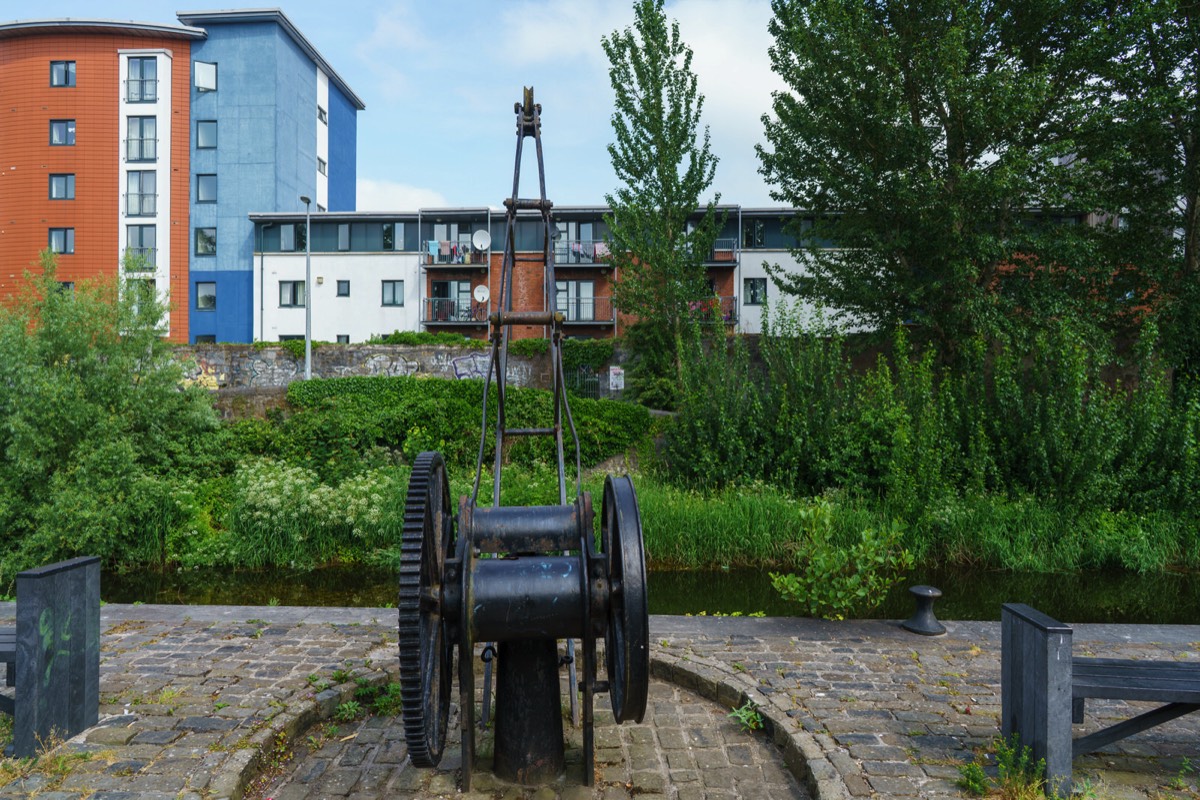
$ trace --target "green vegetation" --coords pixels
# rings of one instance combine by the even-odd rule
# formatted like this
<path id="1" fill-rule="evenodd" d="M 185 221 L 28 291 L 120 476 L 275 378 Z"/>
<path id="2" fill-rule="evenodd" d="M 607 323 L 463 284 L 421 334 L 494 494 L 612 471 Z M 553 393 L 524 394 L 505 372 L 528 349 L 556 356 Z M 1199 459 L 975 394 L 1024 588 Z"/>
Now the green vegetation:
<path id="1" fill-rule="evenodd" d="M 829 497 L 833 531 L 841 531 L 841 547 L 854 544 L 863 530 L 904 530 L 902 543 L 916 559 L 1014 569 L 1063 570 L 1111 566 L 1146 571 L 1172 566 L 1200 567 L 1196 486 L 1200 476 L 1200 396 L 1188 385 L 1173 385 L 1153 350 L 1154 330 L 1144 332 L 1126 382 L 1109 380 L 1113 351 L 1098 349 L 1065 321 L 1023 342 L 964 342 L 956 368 L 940 367 L 934 350 L 914 351 L 900 330 L 891 351 L 866 372 L 855 372 L 838 336 L 802 330 L 792 319 L 772 318 L 761 342 L 761 367 L 752 365 L 741 342 L 693 343 L 678 417 L 666 433 L 666 473 L 672 481 L 719 498 L 746 486 L 772 485 L 789 497 Z"/>
<path id="2" fill-rule="evenodd" d="M 490 346 L 489 342 L 450 332 L 440 332 L 436 333 L 425 331 L 414 332 L 410 331 L 395 331 L 390 334 L 371 337 L 369 344 L 409 345 L 414 346 L 426 346 L 431 345 L 475 348 L 482 349 Z"/>
<path id="3" fill-rule="evenodd" d="M 994 781 L 988 777 L 979 759 L 959 767 L 960 777 L 957 785 L 970 795 L 980 797 L 993 793 L 1004 800 L 1040 800 L 1046 796 L 1044 775 L 1046 766 L 1044 758 L 1033 762 L 1031 749 L 1027 746 L 1021 746 L 1017 735 L 1013 734 L 1010 740 L 999 737 L 993 740 L 997 777 Z M 1058 797 L 1057 791 L 1049 796 Z"/>

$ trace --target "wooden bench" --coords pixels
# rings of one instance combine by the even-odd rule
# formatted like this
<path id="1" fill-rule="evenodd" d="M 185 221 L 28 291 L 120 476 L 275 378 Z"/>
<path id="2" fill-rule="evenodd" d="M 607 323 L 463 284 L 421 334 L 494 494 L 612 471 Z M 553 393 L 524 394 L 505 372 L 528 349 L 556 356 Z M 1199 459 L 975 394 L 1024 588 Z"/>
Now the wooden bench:
<path id="1" fill-rule="evenodd" d="M 1030 746 L 1034 760 L 1046 759 L 1046 792 L 1055 791 L 1061 796 L 1069 796 L 1072 788 L 1071 767 L 1073 758 L 1200 709 L 1200 663 L 1072 657 L 1072 628 L 1024 604 L 1003 604 L 1002 613 L 1001 685 L 1002 689 L 1002 733 L 1005 738 L 1017 733 L 1020 746 Z M 1161 702 L 1165 705 L 1086 736 L 1072 740 L 1071 725 L 1083 722 L 1086 698 Z"/>
<path id="2" fill-rule="evenodd" d="M 56 737 L 69 738 L 98 723 L 99 691 L 99 602 L 100 560 L 96 557 L 82 557 L 18 573 L 16 580 L 16 627 L 0 629 L 0 662 L 5 665 L 5 685 L 14 689 L 13 696 L 0 695 L 0 712 L 14 716 L 13 743 L 4 753 L 21 758 L 35 755 L 39 748 Z"/>

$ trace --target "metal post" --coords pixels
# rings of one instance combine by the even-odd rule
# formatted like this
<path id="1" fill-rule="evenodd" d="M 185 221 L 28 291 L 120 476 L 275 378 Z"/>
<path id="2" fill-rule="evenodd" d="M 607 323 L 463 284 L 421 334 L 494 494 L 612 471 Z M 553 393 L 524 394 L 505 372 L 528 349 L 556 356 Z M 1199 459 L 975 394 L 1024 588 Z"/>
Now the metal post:
<path id="1" fill-rule="evenodd" d="M 526 785 L 538 785 L 553 781 L 564 772 L 564 749 L 557 646 L 553 638 L 499 643 L 493 773 L 502 779 Z"/>
<path id="2" fill-rule="evenodd" d="M 306 205 L 306 220 L 305 237 L 306 241 L 305 280 L 305 347 L 304 380 L 311 380 L 311 309 L 312 295 L 311 266 L 311 249 L 310 198 L 302 195 L 300 199 Z"/>

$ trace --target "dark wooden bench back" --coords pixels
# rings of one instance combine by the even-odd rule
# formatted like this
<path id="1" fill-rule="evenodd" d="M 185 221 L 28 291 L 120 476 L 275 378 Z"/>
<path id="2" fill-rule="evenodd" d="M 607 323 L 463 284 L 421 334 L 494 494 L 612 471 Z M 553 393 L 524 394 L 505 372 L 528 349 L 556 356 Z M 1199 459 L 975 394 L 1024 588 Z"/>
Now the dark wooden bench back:
<path id="1" fill-rule="evenodd" d="M 16 690 L 13 741 L 14 754 L 18 757 L 33 756 L 41 745 L 56 737 L 69 738 L 98 723 L 100 628 L 100 559 L 91 555 L 17 573 L 16 582 Z"/>
<path id="2" fill-rule="evenodd" d="M 1001 632 L 1002 638 L 1001 679 L 1002 697 L 1002 735 L 1007 739 L 1017 732 L 1022 736 L 1019 745 L 1030 747 L 1034 761 L 1046 758 L 1046 774 L 1057 780 L 1050 788 L 1067 797 L 1071 790 L 1072 631 L 1070 627 L 1025 604 L 1003 604 Z M 1053 746 L 1058 742 L 1067 742 L 1066 748 Z"/>

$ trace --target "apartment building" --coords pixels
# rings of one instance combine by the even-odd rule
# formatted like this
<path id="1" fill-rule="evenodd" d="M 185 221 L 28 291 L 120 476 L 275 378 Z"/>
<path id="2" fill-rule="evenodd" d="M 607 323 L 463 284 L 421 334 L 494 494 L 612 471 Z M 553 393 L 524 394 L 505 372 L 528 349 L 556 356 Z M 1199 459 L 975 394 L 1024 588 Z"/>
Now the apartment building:
<path id="1" fill-rule="evenodd" d="M 0 24 L 0 97 L 5 98 L 6 112 L 0 119 L 0 297 L 15 293 L 45 247 L 58 254 L 58 279 L 67 287 L 78 281 L 117 273 L 126 252 L 137 257 L 130 262 L 143 280 L 176 297 L 186 296 L 188 272 L 188 131 L 192 47 L 206 36 L 203 30 L 187 26 L 90 20 L 48 20 Z M 172 310 L 164 324 L 171 340 L 186 341 L 189 309 L 181 304 Z"/>
<path id="2" fill-rule="evenodd" d="M 179 13 L 180 25 L 73 19 L 0 22 L 0 95 L 10 104 L 0 124 L 0 296 L 13 294 L 46 246 L 59 253 L 59 279 L 64 283 L 115 274 L 124 264 L 136 271 L 135 278 L 170 302 L 164 328 L 171 341 L 250 341 L 253 337 L 253 211 L 297 211 L 307 195 L 319 212 L 355 210 L 357 114 L 365 105 L 281 10 L 254 10 Z"/>
<path id="3" fill-rule="evenodd" d="M 396 331 L 452 331 L 476 338 L 487 336 L 489 314 L 498 307 L 506 222 L 502 211 L 484 208 L 426 208 L 415 212 L 311 213 L 312 240 L 305 239 L 305 213 L 251 213 L 255 234 L 254 339 L 262 342 L 304 338 L 306 304 L 311 302 L 311 337 L 317 341 L 360 342 Z M 566 336 L 597 338 L 615 336 L 634 320 L 620 313 L 613 303 L 613 289 L 620 277 L 607 258 L 605 206 L 566 206 L 554 208 L 555 287 L 551 298 L 544 279 L 540 217 L 534 212 L 519 214 L 514 229 L 515 265 L 511 292 L 513 310 L 543 310 L 551 306 L 564 313 Z M 719 309 L 719 317 L 734 331 L 760 333 L 764 303 L 792 303 L 790 299 L 776 296 L 763 262 L 777 264 L 793 274 L 804 274 L 804 265 L 789 253 L 796 240 L 785 232 L 786 223 L 803 215 L 792 208 L 746 209 L 724 206 L 724 226 L 704 261 L 712 296 L 697 312 Z M 518 338 L 546 336 L 544 328 L 517 326 L 512 333 Z M 311 290 L 306 283 L 306 257 L 312 278 Z"/>

